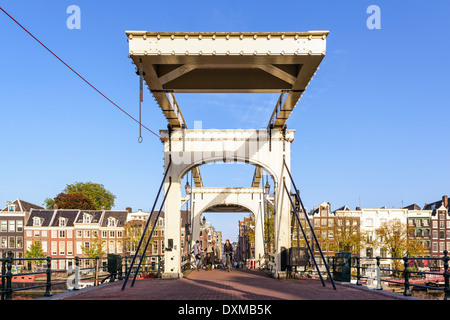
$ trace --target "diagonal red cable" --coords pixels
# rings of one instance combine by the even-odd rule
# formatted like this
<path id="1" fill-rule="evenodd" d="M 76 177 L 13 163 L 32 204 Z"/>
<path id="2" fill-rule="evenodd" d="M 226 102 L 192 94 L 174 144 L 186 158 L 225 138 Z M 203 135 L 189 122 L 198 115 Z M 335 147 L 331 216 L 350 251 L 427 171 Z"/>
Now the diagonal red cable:
<path id="1" fill-rule="evenodd" d="M 46 46 L 37 38 L 23 26 L 1 7 L 0 6 L 0 10 L 2 11 L 11 19 L 18 25 L 34 39 L 48 51 L 74 73 L 86 83 L 101 95 L 125 114 L 133 120 L 139 124 L 147 130 L 161 139 L 164 140 L 164 139 L 147 127 L 139 122 L 139 121 L 132 116 L 124 110 L 104 94 L 88 81 L 77 72 L 58 56 Z"/>

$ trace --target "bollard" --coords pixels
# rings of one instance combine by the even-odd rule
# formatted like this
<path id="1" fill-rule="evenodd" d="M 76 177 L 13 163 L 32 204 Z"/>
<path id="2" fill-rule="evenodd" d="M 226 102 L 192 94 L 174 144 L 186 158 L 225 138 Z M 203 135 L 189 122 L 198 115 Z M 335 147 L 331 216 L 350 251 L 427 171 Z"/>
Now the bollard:
<path id="1" fill-rule="evenodd" d="M 51 261 L 51 257 L 47 257 L 46 259 L 47 263 L 47 267 L 46 274 L 47 278 L 46 283 L 46 291 L 44 295 L 45 297 L 51 296 Z"/>
<path id="2" fill-rule="evenodd" d="M 360 258 L 359 256 L 355 256 L 357 265 L 357 280 L 356 284 L 359 286 L 363 285 L 362 284 L 361 280 L 360 267 Z"/>
<path id="3" fill-rule="evenodd" d="M 444 300 L 449 300 L 450 298 L 450 294 L 449 279 L 450 275 L 449 270 L 449 266 L 448 262 L 450 259 L 450 258 L 448 255 L 448 251 L 446 250 L 444 250 L 444 256 L 442 260 L 443 260 L 444 264 L 444 274 L 443 272 L 444 280 Z"/>
<path id="4" fill-rule="evenodd" d="M 377 265 L 376 272 L 377 285 L 376 289 L 378 290 L 382 290 L 383 289 L 381 283 L 381 272 L 380 261 L 380 257 L 378 256 L 377 255 L 376 260 Z"/>
<path id="5" fill-rule="evenodd" d="M 404 273 L 403 271 L 404 277 L 404 283 L 405 285 L 404 294 L 402 295 L 407 296 L 411 296 L 412 294 L 410 290 L 409 279 L 410 273 L 408 269 L 409 262 L 409 258 L 407 257 L 405 257 L 403 258 L 404 262 Z"/>

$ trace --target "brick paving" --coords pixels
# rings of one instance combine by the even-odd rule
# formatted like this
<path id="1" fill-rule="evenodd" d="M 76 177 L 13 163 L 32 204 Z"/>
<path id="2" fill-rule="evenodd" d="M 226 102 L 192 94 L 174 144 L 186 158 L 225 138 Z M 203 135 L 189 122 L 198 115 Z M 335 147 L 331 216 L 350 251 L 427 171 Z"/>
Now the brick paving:
<path id="1" fill-rule="evenodd" d="M 234 270 L 229 273 L 224 270 L 193 271 L 184 278 L 168 280 L 150 279 L 136 280 L 134 287 L 130 287 L 131 279 L 128 283 L 124 291 L 121 290 L 123 282 L 121 281 L 96 287 L 87 288 L 79 291 L 58 294 L 46 299 L 57 300 L 403 300 L 407 298 L 402 295 L 368 289 L 364 287 L 357 287 L 353 285 L 336 283 L 337 290 L 333 290 L 332 284 L 326 280 L 324 288 L 320 280 L 310 279 L 275 279 L 260 270 Z"/>

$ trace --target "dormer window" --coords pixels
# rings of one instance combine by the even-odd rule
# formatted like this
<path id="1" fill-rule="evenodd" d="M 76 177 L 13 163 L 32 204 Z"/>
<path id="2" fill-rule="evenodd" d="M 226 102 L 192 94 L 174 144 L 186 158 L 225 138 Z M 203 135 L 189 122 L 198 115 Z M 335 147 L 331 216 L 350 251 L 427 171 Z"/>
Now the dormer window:
<path id="1" fill-rule="evenodd" d="M 41 226 L 42 224 L 42 219 L 38 217 L 33 217 L 33 226 Z"/>
<path id="2" fill-rule="evenodd" d="M 67 218 L 60 217 L 59 220 L 59 226 L 62 227 L 67 226 Z"/>
<path id="3" fill-rule="evenodd" d="M 14 204 L 10 204 L 9 206 L 8 204 L 8 211 L 15 211 L 15 205 Z"/>
<path id="4" fill-rule="evenodd" d="M 107 221 L 107 225 L 110 227 L 117 227 L 117 219 L 113 217 L 109 217 Z"/>
<path id="5" fill-rule="evenodd" d="M 83 223 L 91 223 L 92 221 L 92 215 L 88 214 L 84 213 L 86 214 L 83 214 Z"/>

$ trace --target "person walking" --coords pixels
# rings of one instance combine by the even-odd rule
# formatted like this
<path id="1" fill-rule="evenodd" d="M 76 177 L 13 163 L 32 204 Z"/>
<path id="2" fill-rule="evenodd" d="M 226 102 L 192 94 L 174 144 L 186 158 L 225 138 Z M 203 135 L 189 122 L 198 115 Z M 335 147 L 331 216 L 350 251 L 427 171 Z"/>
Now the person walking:
<path id="1" fill-rule="evenodd" d="M 194 255 L 196 263 L 196 269 L 198 272 L 200 268 L 201 269 L 203 257 L 203 252 L 199 242 L 199 240 L 197 240 L 193 247 L 192 252 Z"/>
<path id="2" fill-rule="evenodd" d="M 213 259 L 214 252 L 212 243 L 210 241 L 207 246 L 206 255 L 206 270 L 210 270 L 212 269 Z"/>
<path id="3" fill-rule="evenodd" d="M 227 239 L 225 244 L 224 247 L 224 252 L 226 259 L 226 264 L 228 272 L 230 272 L 232 260 L 233 248 L 229 240 Z"/>

